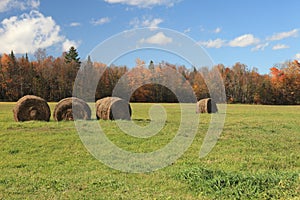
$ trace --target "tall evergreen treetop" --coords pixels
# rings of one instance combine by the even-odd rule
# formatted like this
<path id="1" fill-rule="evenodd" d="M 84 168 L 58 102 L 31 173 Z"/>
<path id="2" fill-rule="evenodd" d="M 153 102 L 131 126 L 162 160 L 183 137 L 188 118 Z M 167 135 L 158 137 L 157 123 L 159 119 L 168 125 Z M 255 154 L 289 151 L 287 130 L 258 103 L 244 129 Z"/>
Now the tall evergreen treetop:
<path id="1" fill-rule="evenodd" d="M 79 58 L 77 50 L 73 45 L 72 48 L 71 46 L 69 50 L 65 55 L 65 61 L 66 63 L 70 63 L 70 62 L 74 61 L 79 64 L 81 63 L 80 60 L 80 56 Z"/>

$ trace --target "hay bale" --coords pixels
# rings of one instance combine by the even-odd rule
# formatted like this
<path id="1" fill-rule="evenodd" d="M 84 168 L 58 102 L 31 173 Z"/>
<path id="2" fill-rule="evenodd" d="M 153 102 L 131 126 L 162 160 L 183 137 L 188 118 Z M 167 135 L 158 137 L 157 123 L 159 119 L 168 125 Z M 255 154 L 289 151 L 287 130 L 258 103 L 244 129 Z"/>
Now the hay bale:
<path id="1" fill-rule="evenodd" d="M 49 121 L 51 114 L 51 112 L 48 103 L 43 99 L 39 97 L 32 95 L 26 95 L 19 99 L 16 104 L 13 110 L 14 116 L 15 121 L 29 121 L 34 120 L 45 121 Z"/>
<path id="2" fill-rule="evenodd" d="M 214 113 L 218 112 L 218 109 L 215 100 L 214 102 L 211 98 L 207 98 L 205 99 L 201 99 L 201 100 L 197 102 L 197 108 L 196 113 Z"/>
<path id="3" fill-rule="evenodd" d="M 74 97 L 68 97 L 70 98 L 61 99 L 63 100 L 59 101 L 55 107 L 53 114 L 53 118 L 57 121 L 61 121 L 64 120 L 68 121 L 72 120 L 77 119 L 87 120 L 91 118 L 91 110 L 87 103 L 81 99 Z M 76 116 L 73 115 L 77 114 L 76 115 Z"/>
<path id="4" fill-rule="evenodd" d="M 112 120 L 122 119 L 123 120 L 130 120 L 131 118 L 132 111 L 129 103 L 123 99 L 116 97 L 105 97 L 96 101 L 96 115 L 97 119 Z"/>

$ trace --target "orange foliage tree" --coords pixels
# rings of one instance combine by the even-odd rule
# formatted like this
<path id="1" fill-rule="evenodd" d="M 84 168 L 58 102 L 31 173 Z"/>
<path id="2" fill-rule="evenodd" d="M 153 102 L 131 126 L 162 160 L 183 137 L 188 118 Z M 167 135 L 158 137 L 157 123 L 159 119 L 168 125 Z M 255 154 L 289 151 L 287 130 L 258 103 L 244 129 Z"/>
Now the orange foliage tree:
<path id="1" fill-rule="evenodd" d="M 136 102 L 177 102 L 178 100 L 174 93 L 184 96 L 190 95 L 192 98 L 185 98 L 190 102 L 194 101 L 191 94 L 188 93 L 191 87 L 197 100 L 209 97 L 212 91 L 217 93 L 219 89 L 218 85 L 224 84 L 226 93 L 226 98 L 228 103 L 285 104 L 300 104 L 300 63 L 296 60 L 286 62 L 280 65 L 273 66 L 268 74 L 261 75 L 256 68 L 249 69 L 247 65 L 241 63 L 237 63 L 232 66 L 225 66 L 221 64 L 215 66 L 211 69 L 205 67 L 199 68 L 195 66 L 188 68 L 182 65 L 177 65 L 162 61 L 156 64 L 152 62 L 148 65 L 140 58 L 136 58 L 136 65 L 132 67 L 112 65 L 108 66 L 100 61 L 94 62 L 88 57 L 88 60 L 82 62 L 77 59 L 66 60 L 66 53 L 62 53 L 60 57 L 46 56 L 45 50 L 38 50 L 36 54 L 37 60 L 30 61 L 27 55 L 16 58 L 13 51 L 9 54 L 4 54 L 0 55 L 0 101 L 15 101 L 27 94 L 32 94 L 43 97 L 48 101 L 58 101 L 63 98 L 75 95 L 85 98 L 85 100 L 90 101 L 112 95 L 116 85 L 120 85 L 120 92 L 124 94 L 131 94 L 130 100 Z M 77 80 L 76 91 L 73 95 L 73 85 L 77 75 Z M 214 80 L 222 80 L 218 83 Z M 136 85 L 141 86 L 136 89 Z M 169 84 L 169 88 L 164 86 Z"/>

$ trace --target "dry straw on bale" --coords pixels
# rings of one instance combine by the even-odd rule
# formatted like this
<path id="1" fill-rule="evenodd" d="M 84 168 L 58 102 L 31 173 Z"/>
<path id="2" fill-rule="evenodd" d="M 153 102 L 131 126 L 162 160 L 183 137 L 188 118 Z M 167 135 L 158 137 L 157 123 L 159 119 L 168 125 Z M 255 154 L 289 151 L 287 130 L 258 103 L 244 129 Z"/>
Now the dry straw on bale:
<path id="1" fill-rule="evenodd" d="M 96 113 L 97 119 L 112 120 L 122 119 L 125 120 L 130 120 L 131 118 L 132 111 L 129 103 L 123 99 L 116 97 L 106 97 L 97 101 L 96 102 Z"/>
<path id="2" fill-rule="evenodd" d="M 56 121 L 68 120 L 72 120 L 77 119 L 87 120 L 91 118 L 91 110 L 87 103 L 81 99 L 74 97 L 68 97 L 70 98 L 61 99 L 63 100 L 59 101 L 54 110 L 53 117 Z"/>
<path id="3" fill-rule="evenodd" d="M 214 102 L 211 98 L 207 98 L 205 99 L 201 99 L 201 100 L 197 102 L 197 111 L 195 112 L 200 113 L 214 113 L 218 112 L 218 109 L 215 100 Z"/>
<path id="4" fill-rule="evenodd" d="M 26 95 L 18 100 L 13 110 L 14 116 L 15 121 L 28 121 L 32 120 L 49 121 L 51 114 L 49 106 L 47 102 L 43 99 L 39 97 L 32 95 Z"/>

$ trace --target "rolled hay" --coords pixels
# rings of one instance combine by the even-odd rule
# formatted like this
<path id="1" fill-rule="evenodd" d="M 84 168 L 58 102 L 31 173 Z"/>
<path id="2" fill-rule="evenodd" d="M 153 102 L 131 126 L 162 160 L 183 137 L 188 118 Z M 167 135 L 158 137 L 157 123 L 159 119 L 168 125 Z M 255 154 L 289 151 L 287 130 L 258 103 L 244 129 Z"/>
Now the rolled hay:
<path id="1" fill-rule="evenodd" d="M 214 101 L 210 98 L 204 98 L 206 99 L 201 99 L 201 100 L 197 102 L 197 109 L 196 113 L 214 113 L 218 112 L 218 109 L 215 101 Z"/>
<path id="2" fill-rule="evenodd" d="M 50 120 L 51 112 L 48 103 L 42 98 L 37 96 L 31 95 L 26 95 L 19 99 L 16 104 L 13 110 L 14 116 L 15 121 L 19 122 L 20 121 L 28 121 L 35 120 L 44 121 L 48 121 Z"/>
<path id="3" fill-rule="evenodd" d="M 106 97 L 96 101 L 96 115 L 97 119 L 110 120 L 115 120 L 119 119 L 126 120 L 130 120 L 132 112 L 131 107 L 129 103 L 123 99 L 116 97 Z"/>
<path id="4" fill-rule="evenodd" d="M 63 121 L 63 120 L 67 121 L 71 121 L 75 119 L 85 120 L 89 120 L 91 117 L 91 110 L 87 103 L 83 100 L 75 97 L 71 97 L 63 99 L 62 100 L 58 102 L 54 109 L 53 116 L 54 120 L 59 121 Z"/>

